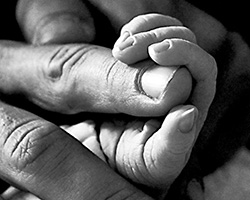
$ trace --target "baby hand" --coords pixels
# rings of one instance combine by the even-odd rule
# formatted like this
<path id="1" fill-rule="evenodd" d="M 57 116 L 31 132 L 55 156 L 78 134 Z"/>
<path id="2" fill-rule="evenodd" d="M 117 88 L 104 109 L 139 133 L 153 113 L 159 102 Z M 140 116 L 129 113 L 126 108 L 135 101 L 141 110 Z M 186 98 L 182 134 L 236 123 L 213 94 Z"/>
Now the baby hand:
<path id="1" fill-rule="evenodd" d="M 127 64 L 132 64 L 149 58 L 157 63 L 157 57 L 155 60 L 155 51 L 159 52 L 171 48 L 169 40 L 180 39 L 192 43 L 196 43 L 195 35 L 186 27 L 182 26 L 181 22 L 174 18 L 168 16 L 157 14 L 147 14 L 136 17 L 124 26 L 121 31 L 121 36 L 116 42 L 112 51 L 113 56 L 119 60 Z M 167 57 L 169 65 L 159 65 L 158 74 L 154 79 L 151 74 L 149 79 L 153 81 L 144 81 L 147 77 L 145 72 L 141 83 L 142 87 L 148 89 L 143 91 L 147 94 L 154 94 L 155 89 L 150 88 L 161 88 L 162 86 L 159 80 L 159 74 L 164 78 L 170 77 L 164 93 L 165 103 L 165 109 L 169 110 L 175 106 L 185 103 L 191 94 L 192 84 L 192 78 L 186 67 L 184 66 L 185 62 L 181 61 L 179 63 L 171 65 L 172 57 L 178 56 L 178 52 L 173 53 L 175 54 Z M 147 87 L 144 87 L 144 83 L 146 83 Z M 150 71 L 146 66 L 146 70 Z M 158 96 L 157 94 L 152 96 Z"/>
<path id="2" fill-rule="evenodd" d="M 132 64 L 136 62 L 141 61 L 152 56 L 150 54 L 150 49 L 152 44 L 159 43 L 165 40 L 174 39 L 179 38 L 188 41 L 192 43 L 196 43 L 196 38 L 191 30 L 183 26 L 181 22 L 175 18 L 169 16 L 158 14 L 147 14 L 145 15 L 140 15 L 131 20 L 130 22 L 123 26 L 120 37 L 116 42 L 112 51 L 114 57 L 123 62 L 127 64 Z M 166 46 L 163 47 L 167 48 Z"/>

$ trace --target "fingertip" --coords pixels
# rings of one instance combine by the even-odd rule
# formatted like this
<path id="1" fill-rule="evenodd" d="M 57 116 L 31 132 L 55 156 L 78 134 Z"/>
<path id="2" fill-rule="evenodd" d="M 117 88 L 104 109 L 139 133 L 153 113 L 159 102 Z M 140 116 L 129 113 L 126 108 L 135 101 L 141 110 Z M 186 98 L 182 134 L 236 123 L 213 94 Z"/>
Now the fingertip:
<path id="1" fill-rule="evenodd" d="M 180 120 L 178 124 L 178 125 L 180 132 L 186 134 L 184 133 L 189 133 L 193 130 L 197 120 L 198 116 L 198 109 L 192 106 L 191 107 L 184 111 L 181 115 Z"/>
<path id="2" fill-rule="evenodd" d="M 197 108 L 191 105 L 184 105 L 176 107 L 175 108 L 171 110 L 165 119 L 162 126 L 161 133 L 165 138 L 167 144 L 165 148 L 172 154 L 175 155 L 180 155 L 181 157 L 175 159 L 180 159 L 184 161 L 183 162 L 186 160 L 186 155 L 188 155 L 192 149 L 197 137 L 197 130 L 196 126 L 197 124 L 198 112 Z"/>
<path id="3" fill-rule="evenodd" d="M 160 53 L 162 53 L 168 50 L 172 47 L 172 43 L 170 39 L 165 39 L 165 40 L 155 43 L 149 46 L 148 49 L 149 55 L 153 57 L 154 59 L 155 55 L 156 55 Z"/>
<path id="4" fill-rule="evenodd" d="M 113 57 L 114 57 L 122 62 L 127 63 L 125 64 L 130 64 L 134 63 L 140 59 L 140 58 L 141 57 L 136 54 L 137 48 L 135 49 L 134 45 L 137 43 L 136 39 L 132 34 L 130 31 L 124 31 L 115 43 L 113 49 L 112 48 L 112 53 Z M 132 47 L 134 48 L 131 48 Z"/>

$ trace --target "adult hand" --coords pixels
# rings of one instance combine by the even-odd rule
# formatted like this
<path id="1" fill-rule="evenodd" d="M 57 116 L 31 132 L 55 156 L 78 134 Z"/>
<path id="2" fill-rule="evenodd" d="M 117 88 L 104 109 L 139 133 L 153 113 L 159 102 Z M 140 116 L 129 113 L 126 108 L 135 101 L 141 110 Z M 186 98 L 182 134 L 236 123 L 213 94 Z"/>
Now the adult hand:
<path id="1" fill-rule="evenodd" d="M 1 178 L 24 191 L 28 191 L 45 200 L 53 199 L 105 199 L 109 198 L 120 199 L 128 198 L 135 199 L 152 199 L 141 192 L 134 187 L 118 175 L 105 164 L 85 148 L 77 141 L 73 139 L 70 135 L 51 123 L 35 115 L 21 109 L 13 107 L 0 102 L 0 167 Z"/>

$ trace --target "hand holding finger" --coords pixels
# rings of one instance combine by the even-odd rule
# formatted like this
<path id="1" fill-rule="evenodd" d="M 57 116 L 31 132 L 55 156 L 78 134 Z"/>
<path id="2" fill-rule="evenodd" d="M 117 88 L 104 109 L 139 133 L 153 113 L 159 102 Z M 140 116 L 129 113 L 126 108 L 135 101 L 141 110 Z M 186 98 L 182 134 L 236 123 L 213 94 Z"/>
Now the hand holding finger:
<path id="1" fill-rule="evenodd" d="M 130 179 L 134 182 L 140 184 L 166 192 L 168 188 L 175 179 L 180 173 L 186 164 L 191 153 L 192 149 L 197 137 L 197 127 L 198 111 L 194 106 L 188 105 L 186 106 L 178 106 L 171 110 L 168 115 L 164 118 L 163 122 L 157 119 L 148 119 L 150 120 L 136 119 L 127 121 L 122 119 L 116 119 L 105 122 L 101 125 L 100 134 L 100 143 L 104 152 L 111 167 L 119 171 L 124 176 Z"/>

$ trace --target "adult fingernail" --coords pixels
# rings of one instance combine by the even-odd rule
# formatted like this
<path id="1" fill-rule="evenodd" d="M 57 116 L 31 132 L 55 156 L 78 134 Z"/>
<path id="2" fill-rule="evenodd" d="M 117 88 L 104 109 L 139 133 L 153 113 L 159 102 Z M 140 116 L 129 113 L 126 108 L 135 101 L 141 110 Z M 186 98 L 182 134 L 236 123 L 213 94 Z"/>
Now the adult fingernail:
<path id="1" fill-rule="evenodd" d="M 121 51 L 131 46 L 133 46 L 134 42 L 135 44 L 135 40 L 134 38 L 130 32 L 127 31 L 123 33 L 117 41 L 115 45 L 118 49 L 119 47 L 120 52 Z"/>
<path id="2" fill-rule="evenodd" d="M 149 48 L 152 48 L 156 53 L 160 53 L 165 51 L 169 49 L 170 48 L 170 44 L 169 40 L 165 40 L 159 43 L 156 43 L 150 46 L 152 47 Z"/>
<path id="3" fill-rule="evenodd" d="M 140 89 L 148 96 L 155 99 L 159 99 L 163 96 L 166 91 L 169 84 L 173 78 L 176 72 L 178 71 L 179 67 L 164 67 L 158 66 L 160 67 L 153 67 L 148 69 L 144 72 L 140 78 L 140 84 L 138 84 L 142 87 Z"/>
<path id="4" fill-rule="evenodd" d="M 183 112 L 185 113 L 182 113 L 181 118 L 179 124 L 179 130 L 183 133 L 188 133 L 193 130 L 193 128 L 195 125 L 198 114 L 198 110 L 194 107 L 191 108 L 187 110 Z"/>

